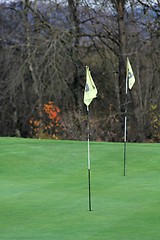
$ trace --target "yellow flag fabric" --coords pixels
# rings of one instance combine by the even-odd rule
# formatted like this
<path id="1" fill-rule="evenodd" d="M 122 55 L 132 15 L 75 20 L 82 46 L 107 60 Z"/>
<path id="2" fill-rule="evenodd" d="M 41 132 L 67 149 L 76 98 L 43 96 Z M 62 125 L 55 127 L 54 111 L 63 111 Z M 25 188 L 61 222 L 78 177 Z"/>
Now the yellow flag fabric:
<path id="1" fill-rule="evenodd" d="M 86 67 L 86 82 L 84 96 L 84 105 L 85 103 L 88 107 L 91 102 L 92 102 L 93 98 L 96 98 L 97 96 L 97 90 L 92 78 L 91 74 L 89 70 L 89 67 Z"/>
<path id="2" fill-rule="evenodd" d="M 126 77 L 128 82 L 128 86 L 130 90 L 133 86 L 135 82 L 135 79 L 131 65 L 128 58 L 127 59 L 127 72 Z"/>

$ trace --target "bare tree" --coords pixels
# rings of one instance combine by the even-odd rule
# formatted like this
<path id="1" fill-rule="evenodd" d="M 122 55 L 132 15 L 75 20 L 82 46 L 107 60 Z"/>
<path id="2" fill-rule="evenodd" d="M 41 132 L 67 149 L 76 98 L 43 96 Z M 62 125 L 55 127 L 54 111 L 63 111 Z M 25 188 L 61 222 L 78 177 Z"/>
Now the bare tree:
<path id="1" fill-rule="evenodd" d="M 152 137 L 153 127 L 149 116 L 152 105 L 158 105 L 153 114 L 158 114 L 159 104 L 159 29 L 159 13 L 154 1 L 126 1 L 122 0 L 116 1 L 105 1 L 66 0 L 62 2 L 52 1 L 33 1 L 25 0 L 1 5 L 0 45 L 1 49 L 0 61 L 1 69 L 0 81 L 1 119 L 1 134 L 24 135 L 24 131 L 28 132 L 28 120 L 37 106 L 41 109 L 46 102 L 52 100 L 61 108 L 66 131 L 65 137 L 84 139 L 84 127 L 86 123 L 83 104 L 83 92 L 85 81 L 85 66 L 89 64 L 93 77 L 98 89 L 98 98 L 93 103 L 92 107 L 94 114 L 93 124 L 96 130 L 92 136 L 93 140 L 111 140 L 118 141 L 123 139 L 123 121 L 125 101 L 125 74 L 126 56 L 130 58 L 136 79 L 136 83 L 128 99 L 129 114 L 128 131 L 129 141 L 141 141 Z"/>

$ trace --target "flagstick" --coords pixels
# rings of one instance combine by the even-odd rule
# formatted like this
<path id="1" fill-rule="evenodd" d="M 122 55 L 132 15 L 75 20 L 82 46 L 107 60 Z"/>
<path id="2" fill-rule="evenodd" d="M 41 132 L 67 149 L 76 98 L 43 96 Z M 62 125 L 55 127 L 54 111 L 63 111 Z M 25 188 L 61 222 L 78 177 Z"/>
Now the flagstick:
<path id="1" fill-rule="evenodd" d="M 125 116 L 125 120 L 124 133 L 124 177 L 126 174 L 126 147 L 127 139 L 126 141 L 127 129 L 127 116 Z"/>
<path id="2" fill-rule="evenodd" d="M 127 143 L 127 94 L 128 90 L 127 92 L 128 88 L 128 79 L 126 76 L 126 84 L 125 99 L 125 117 L 124 122 L 125 120 L 124 125 L 124 177 L 126 174 L 126 149 L 127 145 L 126 147 Z"/>
<path id="3" fill-rule="evenodd" d="M 89 104 L 91 103 L 93 99 L 97 97 L 97 90 L 92 78 L 91 74 L 89 70 L 89 67 L 86 66 L 86 82 L 84 96 L 84 105 L 85 103 L 87 107 L 88 121 L 88 193 L 89 207 L 89 211 L 92 211 L 91 200 L 91 178 L 90 161 L 90 123 L 89 108 Z"/>
<path id="4" fill-rule="evenodd" d="M 89 119 L 90 121 L 89 112 L 89 106 L 87 106 L 88 123 L 88 195 L 89 207 L 89 211 L 93 210 L 92 209 L 91 204 L 91 178 L 90 163 L 90 130 Z"/>

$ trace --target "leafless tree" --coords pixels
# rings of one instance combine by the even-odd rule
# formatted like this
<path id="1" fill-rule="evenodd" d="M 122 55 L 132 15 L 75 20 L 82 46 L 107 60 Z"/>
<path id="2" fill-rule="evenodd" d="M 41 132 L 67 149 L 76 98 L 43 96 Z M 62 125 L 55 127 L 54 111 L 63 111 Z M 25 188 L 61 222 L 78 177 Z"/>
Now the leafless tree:
<path id="1" fill-rule="evenodd" d="M 85 134 L 84 129 L 86 123 L 85 114 L 85 108 L 83 104 L 83 91 L 85 83 L 85 66 L 89 65 L 96 85 L 98 89 L 98 98 L 91 104 L 94 115 L 94 120 L 92 124 L 96 130 L 92 135 L 93 140 L 118 141 L 123 139 L 123 122 L 125 102 L 126 57 L 130 58 L 136 79 L 136 83 L 129 95 L 127 103 L 129 120 L 128 125 L 128 138 L 132 141 L 142 141 L 152 137 L 153 127 L 149 118 L 151 106 L 156 105 L 156 115 L 159 110 L 159 47 L 159 10 L 153 1 L 141 1 L 113 0 L 107 1 L 103 0 L 91 1 L 81 0 L 45 1 L 41 0 L 37 1 L 24 0 L 7 4 L 1 4 L 0 46 L 1 50 L 0 58 L 1 72 L 0 81 L 1 121 L 2 129 L 0 134 L 24 135 L 25 130 L 28 137 L 28 120 L 37 106 L 41 109 L 47 101 L 54 100 L 62 111 L 66 131 L 64 137 L 69 138 L 84 139 Z M 43 119 L 43 115 L 39 116 Z"/>

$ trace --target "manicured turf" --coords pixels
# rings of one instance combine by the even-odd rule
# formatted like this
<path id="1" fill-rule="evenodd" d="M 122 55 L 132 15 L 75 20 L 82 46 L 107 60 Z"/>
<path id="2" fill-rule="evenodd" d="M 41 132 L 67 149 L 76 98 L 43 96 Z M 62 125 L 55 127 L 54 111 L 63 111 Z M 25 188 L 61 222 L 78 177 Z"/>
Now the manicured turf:
<path id="1" fill-rule="evenodd" d="M 126 177 L 123 176 L 123 144 L 119 143 L 91 143 L 91 179 L 92 205 L 93 211 L 88 211 L 88 189 L 87 166 L 87 142 L 42 140 L 9 138 L 0 138 L 0 240 L 73 240 L 160 240 L 160 144 L 127 144 L 127 154 Z"/>

